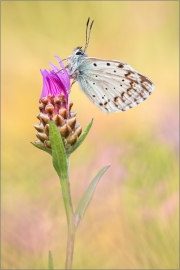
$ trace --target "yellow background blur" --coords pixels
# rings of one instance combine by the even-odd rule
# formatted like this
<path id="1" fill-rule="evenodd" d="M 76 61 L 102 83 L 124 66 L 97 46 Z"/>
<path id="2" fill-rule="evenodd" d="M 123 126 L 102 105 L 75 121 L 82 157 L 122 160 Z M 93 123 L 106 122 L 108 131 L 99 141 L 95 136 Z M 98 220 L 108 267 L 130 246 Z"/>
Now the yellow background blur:
<path id="1" fill-rule="evenodd" d="M 73 267 L 79 269 L 178 269 L 178 212 L 178 112 L 179 108 L 178 83 L 179 72 L 178 67 L 178 42 L 179 38 L 178 25 L 178 1 L 141 1 L 99 2 L 11 1 L 13 2 L 2 2 L 2 119 L 2 252 L 1 269 L 47 269 L 48 250 L 52 252 L 56 269 L 64 267 L 66 243 L 66 220 L 58 177 L 53 169 L 50 156 L 29 144 L 36 139 L 33 125 L 37 123 L 38 103 L 42 87 L 40 68 L 49 69 L 48 62 L 59 65 L 53 55 L 57 55 L 62 59 L 70 55 L 76 46 L 85 46 L 85 24 L 89 16 L 95 20 L 88 49 L 88 55 L 100 58 L 121 60 L 130 64 L 134 69 L 147 76 L 156 84 L 155 92 L 142 104 L 124 113 L 105 115 L 89 101 L 79 88 L 77 83 L 73 86 L 71 98 L 74 103 L 73 109 L 78 111 L 78 120 L 84 128 L 93 117 L 94 123 L 89 135 L 83 144 L 71 157 L 71 185 L 74 209 L 89 182 L 101 167 L 112 164 L 98 185 L 95 195 L 77 232 Z"/>

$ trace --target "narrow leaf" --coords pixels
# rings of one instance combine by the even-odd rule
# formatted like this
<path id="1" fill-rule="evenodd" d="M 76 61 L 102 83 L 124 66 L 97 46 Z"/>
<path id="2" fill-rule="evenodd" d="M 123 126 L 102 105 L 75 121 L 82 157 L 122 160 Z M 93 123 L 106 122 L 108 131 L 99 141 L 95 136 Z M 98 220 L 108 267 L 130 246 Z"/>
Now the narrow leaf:
<path id="1" fill-rule="evenodd" d="M 92 198 L 95 191 L 97 185 L 102 176 L 105 172 L 110 166 L 109 164 L 108 166 L 106 166 L 100 170 L 91 182 L 86 190 L 83 195 L 79 203 L 75 212 L 74 219 L 75 226 L 77 230 L 77 228 L 84 215 L 87 208 Z"/>
<path id="2" fill-rule="evenodd" d="M 51 120 L 49 123 L 49 129 L 50 139 L 52 151 L 53 165 L 59 176 L 61 180 L 63 179 L 67 179 L 68 175 L 68 163 L 66 154 L 62 139 L 59 131 L 57 127 L 53 121 Z"/>
<path id="3" fill-rule="evenodd" d="M 48 153 L 51 155 L 52 155 L 52 150 L 48 148 L 43 147 L 39 145 L 35 145 L 37 144 L 31 142 L 31 144 L 35 146 L 35 147 Z"/>
<path id="4" fill-rule="evenodd" d="M 66 154 L 69 155 L 75 151 L 82 143 L 88 134 L 91 128 L 93 123 L 93 118 L 87 126 L 85 130 L 78 139 L 76 143 L 71 147 L 68 149 L 66 149 Z"/>
<path id="5" fill-rule="evenodd" d="M 52 256 L 51 251 L 49 251 L 48 260 L 48 269 L 54 269 L 53 260 Z"/>

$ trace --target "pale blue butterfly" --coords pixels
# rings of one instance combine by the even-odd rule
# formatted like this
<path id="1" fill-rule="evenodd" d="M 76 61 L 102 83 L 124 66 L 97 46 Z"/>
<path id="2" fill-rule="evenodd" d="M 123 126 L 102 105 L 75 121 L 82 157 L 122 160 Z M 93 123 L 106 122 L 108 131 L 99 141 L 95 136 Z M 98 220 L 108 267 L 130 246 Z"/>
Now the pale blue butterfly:
<path id="1" fill-rule="evenodd" d="M 82 50 L 82 47 L 78 47 L 73 51 L 72 55 L 67 58 L 68 64 L 66 67 L 71 79 L 73 79 L 73 83 L 78 81 L 80 86 L 83 91 L 94 104 L 104 112 L 108 113 L 124 111 L 134 107 L 148 98 L 154 89 L 154 84 L 150 79 L 143 75 L 135 71 L 132 67 L 125 63 L 115 60 L 105 60 L 87 56 L 86 51 L 89 42 L 90 34 L 94 20 L 91 24 L 89 28 L 89 32 L 88 34 L 89 18 L 86 25 L 86 42 L 84 50 Z"/>

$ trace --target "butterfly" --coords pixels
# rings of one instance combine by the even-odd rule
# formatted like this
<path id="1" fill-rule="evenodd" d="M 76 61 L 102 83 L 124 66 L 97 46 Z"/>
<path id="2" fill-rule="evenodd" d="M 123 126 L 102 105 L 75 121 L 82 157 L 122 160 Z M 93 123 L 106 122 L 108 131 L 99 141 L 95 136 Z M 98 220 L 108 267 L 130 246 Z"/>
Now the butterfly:
<path id="1" fill-rule="evenodd" d="M 125 111 L 134 107 L 142 102 L 148 98 L 153 91 L 155 87 L 152 81 L 147 77 L 141 74 L 136 71 L 129 65 L 123 62 L 116 60 L 106 60 L 100 59 L 93 57 L 89 57 L 86 53 L 87 48 L 89 43 L 90 35 L 91 31 L 94 21 L 92 21 L 89 28 L 90 17 L 88 18 L 86 26 L 86 41 L 85 48 L 78 47 L 73 51 L 72 55 L 67 58 L 68 63 L 66 67 L 71 79 L 73 79 L 72 84 L 78 81 L 80 87 L 83 91 L 93 103 L 105 113 L 109 113 Z"/>

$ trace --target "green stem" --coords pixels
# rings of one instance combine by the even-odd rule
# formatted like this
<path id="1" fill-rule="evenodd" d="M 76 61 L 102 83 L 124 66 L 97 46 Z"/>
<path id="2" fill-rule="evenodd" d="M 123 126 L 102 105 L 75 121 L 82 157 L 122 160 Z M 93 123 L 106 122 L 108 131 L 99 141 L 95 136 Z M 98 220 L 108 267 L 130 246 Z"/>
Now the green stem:
<path id="1" fill-rule="evenodd" d="M 66 256 L 65 269 L 71 269 L 72 265 L 74 248 L 75 234 L 75 229 L 73 216 L 73 209 L 71 195 L 70 191 L 69 174 L 69 158 L 68 161 L 68 169 L 67 178 L 61 179 L 61 184 L 63 199 L 65 207 L 66 215 L 67 219 L 68 231 L 67 245 Z"/>

